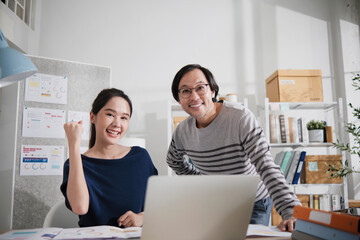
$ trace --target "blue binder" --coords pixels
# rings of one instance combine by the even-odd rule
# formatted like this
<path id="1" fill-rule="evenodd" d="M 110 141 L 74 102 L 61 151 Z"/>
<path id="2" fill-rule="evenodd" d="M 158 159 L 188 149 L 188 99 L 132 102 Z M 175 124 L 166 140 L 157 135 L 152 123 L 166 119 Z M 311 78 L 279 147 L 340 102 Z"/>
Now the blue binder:
<path id="1" fill-rule="evenodd" d="M 302 151 L 300 156 L 296 171 L 293 179 L 292 184 L 297 184 L 299 180 L 300 176 L 302 170 L 304 165 L 304 161 L 306 153 L 305 151 Z"/>
<path id="2" fill-rule="evenodd" d="M 297 218 L 295 226 L 295 230 L 303 232 L 319 238 L 331 240 L 359 240 L 360 236 L 359 235 L 333 228 L 328 227 L 318 224 L 306 221 Z"/>

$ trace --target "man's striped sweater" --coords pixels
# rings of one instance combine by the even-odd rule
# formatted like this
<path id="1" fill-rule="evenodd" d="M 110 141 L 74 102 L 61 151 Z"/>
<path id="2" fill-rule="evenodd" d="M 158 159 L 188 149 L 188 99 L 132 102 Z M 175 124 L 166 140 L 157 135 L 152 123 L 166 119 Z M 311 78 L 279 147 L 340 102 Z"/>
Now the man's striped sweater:
<path id="1" fill-rule="evenodd" d="M 263 131 L 252 112 L 238 103 L 230 103 L 225 101 L 222 105 L 222 109 L 216 118 L 205 128 L 200 129 L 196 127 L 196 119 L 191 116 L 180 123 L 174 132 L 167 156 L 167 163 L 178 175 L 191 174 L 201 174 L 205 175 L 216 174 L 235 174 L 254 175 L 259 174 L 262 181 L 260 183 L 257 190 L 256 201 L 264 198 L 270 195 L 274 203 L 275 208 L 285 221 L 292 216 L 294 205 L 300 205 L 299 201 L 287 185 L 282 172 L 279 166 L 275 164 L 271 156 L 269 146 L 264 136 Z"/>

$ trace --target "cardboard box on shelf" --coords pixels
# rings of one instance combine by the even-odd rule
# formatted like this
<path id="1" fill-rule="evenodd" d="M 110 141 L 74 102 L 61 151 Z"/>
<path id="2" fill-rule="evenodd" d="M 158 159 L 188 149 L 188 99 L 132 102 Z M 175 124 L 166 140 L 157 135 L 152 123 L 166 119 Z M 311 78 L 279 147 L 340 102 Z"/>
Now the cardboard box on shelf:
<path id="1" fill-rule="evenodd" d="M 339 160 L 342 160 L 342 155 L 306 155 L 305 160 L 305 171 L 304 173 L 305 183 L 310 184 L 317 184 L 326 183 L 335 184 L 342 183 L 342 179 L 336 178 L 330 178 L 330 173 L 325 172 L 329 169 L 329 165 L 340 166 L 341 166 L 341 164 Z"/>
<path id="2" fill-rule="evenodd" d="M 271 76 L 266 79 L 266 95 L 270 102 L 323 102 L 322 78 L 322 74 L 321 70 L 276 70 Z"/>
<path id="3" fill-rule="evenodd" d="M 187 118 L 187 116 L 175 116 L 174 118 L 173 116 L 174 128 L 176 128 L 177 127 L 179 123 Z"/>

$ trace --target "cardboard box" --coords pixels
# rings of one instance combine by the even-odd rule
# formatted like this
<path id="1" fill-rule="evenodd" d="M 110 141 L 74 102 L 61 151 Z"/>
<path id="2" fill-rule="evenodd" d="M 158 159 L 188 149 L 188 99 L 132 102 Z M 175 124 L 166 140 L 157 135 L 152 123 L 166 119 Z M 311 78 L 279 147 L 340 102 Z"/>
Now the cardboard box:
<path id="1" fill-rule="evenodd" d="M 187 116 L 175 116 L 174 118 L 173 116 L 174 128 L 176 128 L 179 124 L 179 123 L 187 118 Z"/>
<path id="2" fill-rule="evenodd" d="M 305 170 L 304 175 L 305 179 L 305 183 L 309 184 L 313 184 L 328 183 L 335 184 L 342 183 L 342 179 L 336 178 L 330 178 L 330 173 L 325 172 L 329 169 L 329 165 L 340 166 L 341 166 L 341 164 L 338 160 L 342 160 L 342 155 L 306 155 L 305 160 Z"/>
<path id="3" fill-rule="evenodd" d="M 271 76 L 266 79 L 266 95 L 270 102 L 323 102 L 322 78 L 321 70 L 276 70 Z"/>

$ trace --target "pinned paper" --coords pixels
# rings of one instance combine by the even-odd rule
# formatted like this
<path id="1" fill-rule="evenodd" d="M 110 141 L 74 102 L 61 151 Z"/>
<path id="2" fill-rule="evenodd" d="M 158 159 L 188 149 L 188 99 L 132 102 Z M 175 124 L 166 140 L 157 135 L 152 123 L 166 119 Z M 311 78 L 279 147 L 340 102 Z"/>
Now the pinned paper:
<path id="1" fill-rule="evenodd" d="M 25 137 L 29 137 L 52 138 L 60 138 L 65 139 L 65 133 L 63 127 L 65 123 L 65 110 L 36 108 L 24 107 L 23 115 L 22 136 Z"/>
<path id="2" fill-rule="evenodd" d="M 48 103 L 67 104 L 67 76 L 57 76 L 37 73 L 26 79 L 25 86 L 25 101 L 30 101 Z"/>
<path id="3" fill-rule="evenodd" d="M 54 146 L 32 145 L 21 145 L 20 175 L 62 175 L 63 171 L 64 157 L 64 146 Z"/>
<path id="4" fill-rule="evenodd" d="M 317 162 L 310 162 L 309 161 L 308 166 L 309 171 L 318 171 L 318 167 Z"/>

